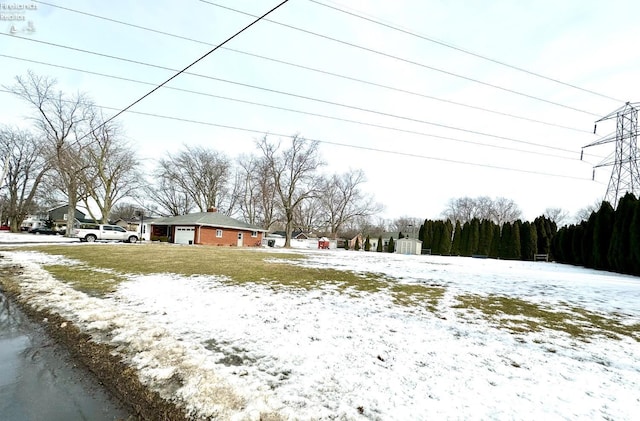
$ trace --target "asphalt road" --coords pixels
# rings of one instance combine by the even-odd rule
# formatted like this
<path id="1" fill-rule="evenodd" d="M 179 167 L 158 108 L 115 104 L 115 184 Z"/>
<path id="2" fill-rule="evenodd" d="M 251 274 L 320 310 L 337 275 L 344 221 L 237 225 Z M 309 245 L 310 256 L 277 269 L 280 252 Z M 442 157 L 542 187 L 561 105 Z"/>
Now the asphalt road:
<path id="1" fill-rule="evenodd" d="M 0 290 L 0 418 L 4 421 L 23 421 L 130 420 L 129 412 L 102 387 L 94 376 L 83 367 L 76 364 L 66 349 L 52 341 L 40 326 L 31 322 Z"/>

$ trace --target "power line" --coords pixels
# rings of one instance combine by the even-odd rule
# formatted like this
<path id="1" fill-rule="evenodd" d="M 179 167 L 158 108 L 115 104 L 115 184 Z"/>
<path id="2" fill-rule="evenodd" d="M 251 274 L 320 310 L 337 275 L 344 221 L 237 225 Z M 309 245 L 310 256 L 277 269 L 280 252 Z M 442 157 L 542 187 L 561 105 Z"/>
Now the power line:
<path id="1" fill-rule="evenodd" d="M 550 77 L 492 58 L 455 46 L 445 42 L 441 41 L 401 28 L 396 25 L 388 24 L 376 19 L 369 18 L 365 16 L 323 3 L 317 0 L 308 0 L 308 1 L 337 11 L 357 18 L 383 26 L 403 33 L 424 40 L 482 59 L 503 66 L 534 76 L 585 92 L 617 102 L 626 102 L 588 89 Z"/>
<path id="2" fill-rule="evenodd" d="M 264 19 L 265 21 L 291 29 L 318 37 L 355 48 L 417 66 L 483 85 L 518 95 L 582 113 L 592 116 L 599 116 L 598 114 L 548 100 L 508 88 L 493 84 L 438 68 L 387 53 L 360 45 L 301 28 L 291 25 L 269 19 Z M 254 16 L 256 15 L 206 0 L 199 0 L 200 2 L 248 16 Z"/>
<path id="3" fill-rule="evenodd" d="M 579 161 L 579 158 L 574 158 L 546 153 L 478 142 L 443 136 L 389 126 L 349 119 L 344 118 L 283 107 L 214 94 L 169 86 L 163 86 L 163 88 L 181 92 L 247 104 L 312 116 L 340 121 L 367 126 L 422 136 L 435 138 L 492 148 L 519 152 L 555 158 L 575 161 Z M 155 86 L 155 83 L 144 81 L 72 67 L 23 58 L 9 55 L 0 54 L 1 57 L 47 66 L 68 70 L 119 80 L 135 83 Z M 531 144 L 534 146 L 540 146 L 537 144 Z"/>
<path id="4" fill-rule="evenodd" d="M 219 48 L 227 43 L 257 23 L 263 19 L 272 12 L 290 0 L 285 0 L 261 16 L 257 17 L 254 21 L 247 25 L 215 47 L 208 51 L 186 67 L 163 82 L 115 114 L 101 124 L 93 130 L 97 130 L 104 126 L 124 112 L 128 110 L 135 105 L 177 77 L 184 73 L 190 68 L 204 59 Z M 81 137 L 86 137 L 89 133 L 88 133 Z"/>
<path id="5" fill-rule="evenodd" d="M 590 179 L 560 174 L 548 173 L 518 168 L 514 168 L 464 161 L 450 159 L 384 149 L 349 144 L 305 137 L 307 140 L 324 144 L 395 155 L 436 161 L 492 169 L 544 176 L 577 180 L 581 181 L 596 182 Z M 291 138 L 295 136 L 243 127 L 219 124 L 210 122 L 165 115 L 129 110 L 123 112 L 151 117 L 215 127 L 265 135 L 270 135 Z M 104 106 L 92 104 L 100 108 L 110 110 L 119 110 L 119 108 Z M 0 93 L 6 93 L 13 94 L 10 90 L 0 89 Z M 64 99 L 63 102 L 68 102 Z"/>
<path id="6" fill-rule="evenodd" d="M 542 148 L 570 153 L 578 153 L 575 151 L 558 147 L 539 144 L 519 139 L 491 134 L 433 122 L 365 108 L 307 96 L 239 82 L 218 78 L 211 76 L 184 71 L 183 73 L 189 75 L 217 81 L 264 91 L 293 97 L 321 103 L 383 116 L 419 123 L 425 124 L 457 131 L 519 143 L 527 144 Z M 84 53 L 150 67 L 174 72 L 178 70 L 162 66 L 156 65 L 144 62 L 96 52 L 35 39 L 0 33 L 0 35 L 8 36 L 30 42 L 33 42 Z"/>
<path id="7" fill-rule="evenodd" d="M 522 116 L 449 100 L 421 93 L 366 80 L 307 66 L 249 52 L 226 47 L 220 47 L 227 51 L 277 63 L 351 81 L 420 97 L 454 105 L 530 122 L 579 132 L 592 134 L 590 131 L 579 128 L 566 126 L 560 124 L 544 121 Z M 53 4 L 43 1 L 33 0 L 34 2 L 75 13 L 150 32 L 187 41 L 212 46 L 216 45 L 204 41 L 142 26 L 119 20 Z"/>

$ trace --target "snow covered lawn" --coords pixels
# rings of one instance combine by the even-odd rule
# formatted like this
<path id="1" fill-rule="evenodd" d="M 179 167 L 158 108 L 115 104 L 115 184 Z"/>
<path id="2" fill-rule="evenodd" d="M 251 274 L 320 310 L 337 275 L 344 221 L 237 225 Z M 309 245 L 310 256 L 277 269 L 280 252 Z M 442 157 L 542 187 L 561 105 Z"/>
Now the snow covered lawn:
<path id="1" fill-rule="evenodd" d="M 285 271 L 289 264 L 380 274 L 388 286 L 378 289 L 342 288 L 334 282 L 315 288 L 285 287 L 267 283 L 233 284 L 218 276 L 180 276 L 172 274 L 128 275 L 115 292 L 101 298 L 88 296 L 53 278 L 41 265 L 61 262 L 61 257 L 17 250 L 1 252 L 6 259 L 26 266 L 21 288 L 32 304 L 59 313 L 98 340 L 113 344 L 149 387 L 188 409 L 194 418 L 211 416 L 226 419 L 317 419 L 433 420 L 439 419 L 636 419 L 640 406 L 640 278 L 555 264 L 339 251 L 305 252 L 306 259 L 281 262 Z"/>
<path id="2" fill-rule="evenodd" d="M 58 243 L 79 242 L 79 238 L 71 238 L 58 235 L 39 235 L 26 232 L 16 233 L 11 233 L 7 231 L 0 231 L 0 244 L 10 244 L 33 243 Z"/>

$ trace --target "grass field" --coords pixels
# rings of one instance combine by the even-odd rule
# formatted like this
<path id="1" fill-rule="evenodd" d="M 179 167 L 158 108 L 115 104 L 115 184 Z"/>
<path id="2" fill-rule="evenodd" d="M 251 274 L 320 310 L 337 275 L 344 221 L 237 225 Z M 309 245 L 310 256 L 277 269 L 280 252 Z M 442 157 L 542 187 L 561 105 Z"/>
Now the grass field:
<path id="1" fill-rule="evenodd" d="M 636 278 L 556 264 L 338 251 L 295 251 L 182 246 L 163 244 L 71 244 L 23 247 L 0 252 L 26 267 L 27 273 L 7 282 L 18 283 L 35 306 L 49 308 L 72 320 L 94 337 L 115 343 L 151 388 L 187 406 L 193 413 L 223 418 L 230 414 L 240 419 L 256 412 L 300 419 L 429 419 L 447 417 L 518 418 L 525 412 L 533 418 L 630 418 L 627 408 L 640 403 L 635 392 L 640 386 L 640 281 Z M 230 406 L 223 410 L 212 398 L 213 394 L 229 395 Z M 203 384 L 216 385 L 209 395 Z"/>
<path id="2" fill-rule="evenodd" d="M 56 264 L 44 266 L 55 278 L 68 283 L 76 289 L 95 295 L 113 292 L 121 282 L 125 282 L 129 276 L 143 274 L 172 273 L 183 276 L 206 275 L 222 276 L 228 284 L 239 285 L 249 283 L 270 285 L 274 287 L 283 287 L 311 289 L 334 284 L 340 291 L 373 292 L 385 291 L 392 295 L 395 304 L 421 306 L 435 312 L 440 299 L 444 296 L 445 288 L 440 286 L 429 286 L 413 283 L 399 283 L 387 274 L 370 272 L 311 267 L 296 264 L 306 258 L 306 254 L 291 252 L 272 252 L 260 250 L 212 247 L 177 247 L 166 244 L 127 245 L 115 244 L 74 245 L 29 247 L 29 249 L 72 260 L 75 264 Z M 557 305 L 553 309 L 517 298 L 495 295 L 460 294 L 453 308 L 479 312 L 498 326 L 516 332 L 537 331 L 542 328 L 562 331 L 578 338 L 586 339 L 592 334 L 599 333 L 614 338 L 624 335 L 640 340 L 640 324 L 622 324 L 619 320 L 566 304 Z"/>

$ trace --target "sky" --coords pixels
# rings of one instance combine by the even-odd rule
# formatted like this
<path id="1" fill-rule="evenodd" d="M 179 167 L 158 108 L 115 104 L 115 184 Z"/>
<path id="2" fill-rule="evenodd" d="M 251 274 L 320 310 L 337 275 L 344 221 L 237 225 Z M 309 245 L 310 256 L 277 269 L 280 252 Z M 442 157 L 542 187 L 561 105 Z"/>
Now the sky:
<path id="1" fill-rule="evenodd" d="M 146 167 L 190 144 L 211 148 L 233 157 L 256 152 L 255 141 L 266 134 L 275 141 L 295 134 L 319 141 L 325 174 L 340 173 L 353 169 L 364 169 L 368 180 L 363 188 L 370 200 L 385 205 L 382 217 L 438 218 L 449 199 L 466 196 L 508 197 L 518 203 L 526 219 L 533 219 L 549 207 L 561 207 L 572 213 L 604 198 L 611 167 L 598 168 L 592 181 L 592 169 L 613 151 L 613 144 L 586 149 L 581 162 L 581 148 L 616 130 L 614 120 L 599 124 L 597 134 L 593 134 L 594 122 L 640 96 L 640 86 L 635 79 L 640 62 L 638 17 L 640 4 L 632 1 L 597 2 L 571 1 L 405 1 L 289 0 L 267 17 L 280 25 L 263 19 L 190 68 L 116 119 Z M 109 1 L 53 0 L 49 2 L 0 1 L 0 85 L 9 86 L 28 70 L 57 79 L 59 88 L 67 93 L 84 92 L 110 116 L 129 105 L 256 19 L 228 8 L 259 16 L 279 3 L 264 0 Z M 0 123 L 28 128 L 30 109 L 15 96 L 0 91 Z M 405 30 L 399 31 L 369 20 Z"/>

